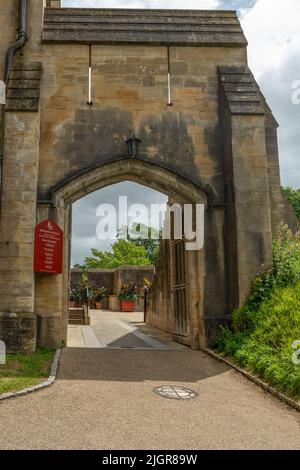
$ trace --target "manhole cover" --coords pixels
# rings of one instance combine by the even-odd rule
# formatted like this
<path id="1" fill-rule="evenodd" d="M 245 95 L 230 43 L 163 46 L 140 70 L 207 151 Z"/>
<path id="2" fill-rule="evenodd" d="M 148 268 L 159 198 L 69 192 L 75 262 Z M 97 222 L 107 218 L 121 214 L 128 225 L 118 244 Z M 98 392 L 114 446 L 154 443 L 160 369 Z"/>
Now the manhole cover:
<path id="1" fill-rule="evenodd" d="M 197 397 L 198 393 L 195 391 L 185 388 L 177 386 L 165 385 L 166 386 L 162 386 L 154 388 L 154 392 L 158 395 L 166 398 L 180 400 L 192 399 Z"/>

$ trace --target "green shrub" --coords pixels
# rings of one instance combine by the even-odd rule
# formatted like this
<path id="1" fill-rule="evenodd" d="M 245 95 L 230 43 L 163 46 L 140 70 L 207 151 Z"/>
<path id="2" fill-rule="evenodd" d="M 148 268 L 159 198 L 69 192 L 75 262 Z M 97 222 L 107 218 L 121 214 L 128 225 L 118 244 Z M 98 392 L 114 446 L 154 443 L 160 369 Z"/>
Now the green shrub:
<path id="1" fill-rule="evenodd" d="M 232 355 L 242 367 L 248 368 L 262 377 L 278 389 L 289 393 L 300 398 L 300 365 L 293 365 L 292 358 L 293 350 L 292 345 L 295 340 L 300 340 L 300 238 L 298 233 L 295 237 L 286 227 L 281 227 L 279 235 L 273 245 L 273 268 L 264 271 L 253 280 L 251 291 L 244 307 L 237 309 L 232 316 L 232 328 L 224 327 L 220 329 L 216 345 L 218 351 L 225 355 Z"/>
<path id="2" fill-rule="evenodd" d="M 289 202 L 293 208 L 296 216 L 300 221 L 300 189 L 294 189 L 290 187 L 284 187 L 286 188 L 282 188 L 283 193 L 285 194 Z"/>
<path id="3" fill-rule="evenodd" d="M 229 355 L 235 356 L 235 355 L 240 348 L 242 344 L 243 344 L 247 337 L 245 333 L 238 332 L 234 332 L 227 327 L 221 326 L 219 330 L 217 341 L 214 346 L 219 352 L 226 356 Z"/>

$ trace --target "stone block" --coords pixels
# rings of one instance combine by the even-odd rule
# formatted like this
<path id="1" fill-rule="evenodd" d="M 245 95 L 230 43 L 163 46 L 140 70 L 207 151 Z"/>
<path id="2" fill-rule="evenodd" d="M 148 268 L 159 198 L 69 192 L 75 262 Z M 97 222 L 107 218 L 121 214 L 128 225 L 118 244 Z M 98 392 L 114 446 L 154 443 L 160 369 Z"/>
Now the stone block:
<path id="1" fill-rule="evenodd" d="M 36 347 L 36 318 L 34 314 L 21 312 L 17 313 L 12 313 L 0 312 L 0 339 L 5 342 L 7 353 L 20 353 L 29 354 L 35 351 Z"/>
<path id="2" fill-rule="evenodd" d="M 63 345 L 63 340 L 64 340 L 62 319 L 60 316 L 56 317 L 48 316 L 37 314 L 37 345 L 40 347 L 55 349 L 61 348 Z"/>
<path id="3" fill-rule="evenodd" d="M 117 296 L 118 295 L 110 295 L 108 299 L 108 307 L 110 311 L 120 311 L 120 302 Z"/>

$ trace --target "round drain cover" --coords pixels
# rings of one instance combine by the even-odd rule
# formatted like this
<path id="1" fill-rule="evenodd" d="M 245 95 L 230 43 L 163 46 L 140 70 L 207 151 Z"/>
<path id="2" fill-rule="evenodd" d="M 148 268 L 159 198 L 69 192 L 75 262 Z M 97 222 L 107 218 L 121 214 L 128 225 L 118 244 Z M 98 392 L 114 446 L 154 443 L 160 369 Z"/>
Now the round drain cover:
<path id="1" fill-rule="evenodd" d="M 192 399 L 197 397 L 198 393 L 195 391 L 185 388 L 178 386 L 164 385 L 166 386 L 162 386 L 154 388 L 154 392 L 158 395 L 166 398 L 180 400 Z"/>

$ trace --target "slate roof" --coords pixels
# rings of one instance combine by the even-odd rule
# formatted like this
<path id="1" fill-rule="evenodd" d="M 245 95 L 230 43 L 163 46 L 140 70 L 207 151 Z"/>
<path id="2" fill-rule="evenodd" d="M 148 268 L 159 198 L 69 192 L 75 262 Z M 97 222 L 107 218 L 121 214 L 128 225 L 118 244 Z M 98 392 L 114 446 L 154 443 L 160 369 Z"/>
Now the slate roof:
<path id="1" fill-rule="evenodd" d="M 42 76 L 42 65 L 38 62 L 24 63 L 16 61 L 11 70 L 7 90 L 6 111 L 20 111 L 37 112 L 39 108 L 40 90 L 40 84 Z"/>
<path id="2" fill-rule="evenodd" d="M 222 66 L 218 67 L 221 87 L 230 110 L 232 114 L 242 114 L 263 115 L 267 112 L 265 108 L 266 104 L 259 87 L 248 67 L 240 66 Z"/>
<path id="3" fill-rule="evenodd" d="M 113 44 L 136 44 L 169 45 L 212 46 L 234 46 L 245 47 L 247 42 L 235 11 L 205 10 L 154 10 L 132 9 L 98 9 L 46 8 L 45 12 L 42 39 L 44 43 Z"/>

